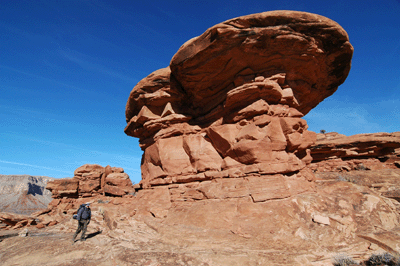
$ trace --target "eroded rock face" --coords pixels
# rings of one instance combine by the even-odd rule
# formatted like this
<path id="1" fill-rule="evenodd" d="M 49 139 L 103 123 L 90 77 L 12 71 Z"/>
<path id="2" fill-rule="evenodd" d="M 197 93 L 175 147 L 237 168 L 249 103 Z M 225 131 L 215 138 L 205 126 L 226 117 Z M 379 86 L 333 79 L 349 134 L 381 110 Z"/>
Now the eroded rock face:
<path id="1" fill-rule="evenodd" d="M 39 229 L 48 226 L 52 226 L 67 220 L 72 220 L 72 214 L 76 213 L 80 205 L 87 202 L 109 202 L 117 199 L 126 198 L 132 198 L 135 190 L 129 177 L 122 168 L 109 166 L 103 167 L 96 164 L 86 164 L 74 170 L 74 178 L 53 179 L 47 183 L 46 189 L 51 191 L 53 200 L 48 203 L 48 208 L 34 213 L 29 216 L 14 215 L 6 212 L 0 212 L 0 222 L 7 224 L 6 229 L 11 228 L 17 228 L 34 225 Z"/>
<path id="2" fill-rule="evenodd" d="M 86 164 L 74 170 L 74 178 L 68 178 L 58 179 L 48 182 L 48 183 L 46 188 L 52 192 L 53 199 L 72 198 L 79 198 L 90 197 L 98 195 L 122 196 L 134 191 L 131 180 L 122 168 L 108 166 L 104 167 L 96 164 Z"/>
<path id="3" fill-rule="evenodd" d="M 334 132 L 323 134 L 317 134 L 317 141 L 311 148 L 311 153 L 313 161 L 309 167 L 315 172 L 342 171 L 363 170 L 395 169 L 400 167 L 400 132 L 386 133 L 360 134 L 349 136 L 342 135 Z"/>
<path id="4" fill-rule="evenodd" d="M 138 138 L 143 151 L 141 187 L 146 188 L 154 186 L 210 180 L 218 178 L 241 178 L 280 174 L 291 176 L 302 171 L 312 160 L 309 148 L 315 142 L 316 134 L 307 130 L 307 122 L 300 118 L 325 98 L 331 95 L 345 79 L 349 71 L 353 49 L 349 42 L 347 34 L 338 24 L 322 16 L 302 12 L 286 11 L 274 11 L 235 18 L 216 25 L 201 35 L 186 42 L 173 57 L 169 67 L 155 71 L 141 81 L 133 88 L 126 106 L 127 134 Z M 300 176 L 306 180 L 314 180 L 311 172 Z"/>

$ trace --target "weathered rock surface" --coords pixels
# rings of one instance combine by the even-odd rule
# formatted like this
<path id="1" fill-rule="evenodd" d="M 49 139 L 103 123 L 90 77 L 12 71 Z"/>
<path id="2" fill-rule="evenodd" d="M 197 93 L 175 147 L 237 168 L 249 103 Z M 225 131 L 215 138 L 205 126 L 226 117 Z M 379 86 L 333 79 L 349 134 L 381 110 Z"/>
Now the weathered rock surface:
<path id="1" fill-rule="evenodd" d="M 14 213 L 0 212 L 0 222 L 1 222 L 9 226 L 11 226 L 17 228 L 24 226 L 31 225 L 36 225 L 36 223 L 35 219 L 31 217 L 26 215 L 16 214 Z"/>
<path id="2" fill-rule="evenodd" d="M 301 117 L 325 98 L 331 95 L 345 79 L 349 71 L 353 49 L 344 30 L 336 23 L 324 17 L 309 13 L 289 11 L 274 11 L 235 18 L 216 25 L 200 36 L 190 40 L 181 47 L 172 59 L 169 67 L 155 71 L 141 81 L 133 88 L 126 106 L 126 134 L 139 138 L 143 151 L 141 187 L 146 188 L 163 185 L 176 184 L 225 178 L 243 178 L 247 176 L 283 174 L 289 176 L 298 173 L 311 161 L 309 148 L 315 141 L 316 133 L 307 131 L 307 124 Z M 301 180 L 313 181 L 312 174 L 303 172 Z"/>
<path id="3" fill-rule="evenodd" d="M 51 192 L 45 189 L 46 185 L 49 181 L 54 180 L 54 178 L 42 176 L 16 175 L 0 175 L 0 212 L 5 212 L 28 215 L 41 209 L 45 209 L 51 200 Z"/>
<path id="4" fill-rule="evenodd" d="M 316 172 L 363 170 L 393 169 L 400 168 L 400 132 L 386 133 L 360 134 L 349 136 L 342 135 L 332 131 L 331 133 L 317 134 L 317 141 L 311 148 L 311 155 L 313 159 L 312 163 L 309 168 Z"/>
<path id="5" fill-rule="evenodd" d="M 74 170 L 74 177 L 72 178 L 57 179 L 48 183 L 46 188 L 52 192 L 52 197 L 55 199 L 70 198 L 77 198 L 90 197 L 98 195 L 122 196 L 130 193 L 134 191 L 131 180 L 129 178 L 122 168 L 108 166 L 104 167 L 96 164 L 86 164 Z"/>
<path id="6" fill-rule="evenodd" d="M 213 26 L 201 35 L 186 42 L 172 58 L 170 66 L 172 74 L 188 95 L 195 113 L 203 114 L 214 108 L 225 100 L 225 110 L 229 111 L 230 107 L 240 105 L 244 107 L 253 102 L 255 97 L 267 98 L 268 103 L 285 103 L 305 114 L 325 98 L 331 95 L 346 78 L 349 71 L 353 49 L 348 39 L 347 33 L 335 22 L 322 16 L 303 12 L 291 11 L 273 11 L 234 18 Z"/>
<path id="7" fill-rule="evenodd" d="M 71 238 L 77 226 L 70 214 L 60 214 L 61 222 L 51 227 L 46 227 L 39 232 L 33 227 L 28 227 L 29 233 L 26 238 L 14 237 L 7 238 L 0 242 L 1 260 L 4 264 L 33 265 L 72 265 L 82 263 L 93 265 L 281 265 L 332 265 L 332 257 L 340 253 L 345 253 L 359 261 L 367 259 L 371 254 L 398 251 L 400 238 L 399 215 L 400 205 L 397 201 L 381 196 L 375 189 L 330 177 L 323 178 L 318 176 L 314 191 L 310 191 L 284 198 L 255 201 L 245 188 L 225 187 L 229 183 L 217 184 L 213 187 L 205 188 L 203 182 L 197 182 L 175 185 L 170 187 L 164 186 L 140 190 L 135 197 L 108 197 L 99 195 L 92 199 L 92 221 L 89 226 L 87 241 L 71 244 Z M 183 186 L 192 188 L 192 192 L 179 196 L 179 191 Z M 205 191 L 213 197 L 198 200 Z M 229 179 L 219 179 L 209 182 L 221 182 Z M 400 175 L 400 170 L 390 169 Z"/>
<path id="8" fill-rule="evenodd" d="M 74 170 L 74 178 L 69 178 L 57 179 L 47 183 L 47 189 L 51 191 L 53 200 L 48 205 L 49 211 L 42 213 L 38 213 L 36 216 L 40 221 L 37 226 L 42 227 L 59 223 L 68 219 L 75 213 L 81 204 L 98 200 L 107 200 L 109 201 L 115 197 L 131 197 L 135 190 L 129 177 L 122 168 L 109 166 L 103 167 L 96 164 L 86 164 Z"/>

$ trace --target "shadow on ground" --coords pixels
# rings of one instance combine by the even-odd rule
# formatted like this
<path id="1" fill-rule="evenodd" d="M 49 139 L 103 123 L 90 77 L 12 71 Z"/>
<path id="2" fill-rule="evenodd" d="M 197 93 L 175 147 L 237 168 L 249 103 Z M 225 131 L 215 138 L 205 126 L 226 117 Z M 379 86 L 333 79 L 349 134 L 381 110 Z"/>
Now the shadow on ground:
<path id="1" fill-rule="evenodd" d="M 86 236 L 86 239 L 92 238 L 96 236 L 97 235 L 101 234 L 102 232 L 102 230 L 99 230 L 93 233 L 91 233 Z"/>

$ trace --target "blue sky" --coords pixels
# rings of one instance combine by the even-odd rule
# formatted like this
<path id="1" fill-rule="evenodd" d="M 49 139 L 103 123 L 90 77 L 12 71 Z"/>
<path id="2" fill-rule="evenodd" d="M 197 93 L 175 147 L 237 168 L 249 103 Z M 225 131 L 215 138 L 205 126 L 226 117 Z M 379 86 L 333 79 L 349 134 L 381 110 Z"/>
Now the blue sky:
<path id="1" fill-rule="evenodd" d="M 311 130 L 318 132 L 322 129 L 349 135 L 364 133 L 400 131 L 400 1 L 394 0 L 372 1 L 345 0 L 327 1 L 270 1 L 266 0 L 228 1 L 151 1 L 83 0 L 39 1 L 0 0 L 0 174 L 18 174 L 41 175 L 59 178 L 72 176 L 76 168 L 87 163 L 123 167 L 135 183 L 140 182 L 140 164 L 142 152 L 136 139 L 125 135 L 125 106 L 131 89 L 143 78 L 155 70 L 166 67 L 175 53 L 185 41 L 201 34 L 208 28 L 220 22 L 239 16 L 273 10 L 296 10 L 316 13 L 335 20 L 347 31 L 355 50 L 349 77 L 334 95 L 322 102 L 305 117 Z"/>

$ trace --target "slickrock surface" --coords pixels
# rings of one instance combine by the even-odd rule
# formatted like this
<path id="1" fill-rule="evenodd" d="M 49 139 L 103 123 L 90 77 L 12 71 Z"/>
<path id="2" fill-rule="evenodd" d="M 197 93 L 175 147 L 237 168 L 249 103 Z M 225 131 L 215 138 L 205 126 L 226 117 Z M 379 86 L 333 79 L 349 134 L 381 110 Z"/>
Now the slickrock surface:
<path id="1" fill-rule="evenodd" d="M 51 192 L 45 189 L 47 183 L 55 178 L 40 176 L 18 175 L 0 175 L 0 212 L 7 212 L 28 215 L 41 209 L 47 208 L 48 203 L 52 200 L 51 196 Z"/>
<path id="2" fill-rule="evenodd" d="M 396 200 L 400 202 L 400 174 L 399 170 L 400 166 L 400 132 L 386 133 L 360 134 L 349 136 L 342 135 L 334 132 L 323 134 L 317 134 L 317 141 L 311 148 L 311 154 L 313 158 L 313 162 L 308 166 L 316 175 L 318 179 L 327 180 L 340 180 L 350 182 L 375 189 L 381 195 Z"/>
<path id="3" fill-rule="evenodd" d="M 207 265 L 211 266 L 228 265 L 332 265 L 332 257 L 339 253 L 345 253 L 359 261 L 367 259 L 372 253 L 392 252 L 398 250 L 400 241 L 399 215 L 400 205 L 397 201 L 383 197 L 374 189 L 348 182 L 332 178 L 318 179 L 316 183 L 316 192 L 297 195 L 285 199 L 254 203 L 249 197 L 221 200 L 198 200 L 194 198 L 179 202 L 172 202 L 165 188 L 159 188 L 140 190 L 135 198 L 110 197 L 92 198 L 92 221 L 89 225 L 88 238 L 85 242 L 76 242 L 73 246 L 71 239 L 77 225 L 70 215 L 64 215 L 63 221 L 53 226 L 38 230 L 31 226 L 27 237 L 0 237 L 0 261 L 5 265 L 107 265 Z M 9 231 L 8 236 L 17 233 L 20 231 Z"/>

